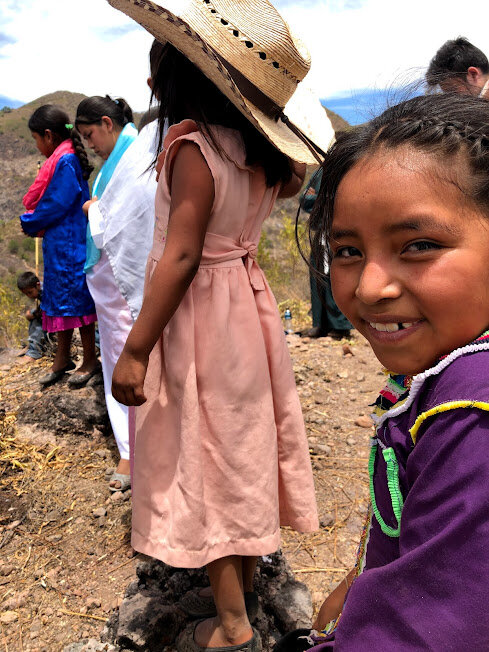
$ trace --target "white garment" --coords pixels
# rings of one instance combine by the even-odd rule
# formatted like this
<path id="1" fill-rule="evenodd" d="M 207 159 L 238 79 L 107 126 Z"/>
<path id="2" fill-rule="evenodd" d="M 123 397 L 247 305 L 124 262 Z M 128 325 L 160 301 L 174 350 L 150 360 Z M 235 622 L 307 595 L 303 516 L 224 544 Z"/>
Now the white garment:
<path id="1" fill-rule="evenodd" d="M 156 155 L 158 122 L 154 121 L 146 126 L 122 156 L 100 200 L 91 205 L 89 211 L 90 224 L 97 224 L 95 245 L 101 249 L 101 258 L 87 275 L 87 283 L 96 307 L 100 337 L 100 346 L 106 403 L 111 424 L 121 458 L 129 459 L 129 435 L 128 408 L 115 400 L 111 392 L 112 377 L 114 369 L 133 324 L 139 313 L 142 302 L 146 262 L 152 245 L 154 228 L 154 205 L 156 188 L 155 171 L 148 169 Z"/>
<path id="2" fill-rule="evenodd" d="M 120 292 L 116 282 L 106 253 L 102 250 L 100 259 L 87 275 L 87 283 L 96 307 L 100 339 L 100 350 L 106 403 L 110 421 L 119 451 L 121 459 L 129 460 L 129 436 L 128 407 L 123 405 L 116 401 L 111 392 L 112 377 L 114 369 L 133 324 L 132 316 L 126 301 Z"/>
<path id="3" fill-rule="evenodd" d="M 91 221 L 99 223 L 103 232 L 100 237 L 101 245 L 107 254 L 119 290 L 127 302 L 134 320 L 138 317 L 142 303 L 146 262 L 152 245 L 154 228 L 154 204 L 156 189 L 156 174 L 153 168 L 148 169 L 156 156 L 158 121 L 153 121 L 144 128 L 122 156 L 99 202 L 91 205 L 89 213 Z"/>

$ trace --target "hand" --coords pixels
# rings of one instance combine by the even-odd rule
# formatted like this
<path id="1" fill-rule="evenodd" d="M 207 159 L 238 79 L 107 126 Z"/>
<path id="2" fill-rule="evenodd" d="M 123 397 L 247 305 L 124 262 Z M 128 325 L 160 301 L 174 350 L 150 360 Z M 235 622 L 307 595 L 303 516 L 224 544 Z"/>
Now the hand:
<path id="1" fill-rule="evenodd" d="M 324 601 L 313 624 L 313 629 L 320 631 L 326 627 L 330 621 L 335 620 L 341 613 L 348 590 L 353 582 L 355 577 L 355 569 L 352 569 L 348 575 L 342 581 Z"/>
<path id="2" fill-rule="evenodd" d="M 112 394 L 117 401 L 128 406 L 136 406 L 141 405 L 147 400 L 144 394 L 143 386 L 149 359 L 141 360 L 123 350 L 114 370 L 112 378 Z"/>
<path id="3" fill-rule="evenodd" d="M 85 215 L 88 217 L 88 214 L 90 206 L 97 201 L 98 201 L 98 197 L 96 196 L 95 196 L 91 198 L 93 199 L 88 200 L 83 204 L 82 209 Z"/>
<path id="4" fill-rule="evenodd" d="M 34 318 L 34 316 L 32 312 L 29 309 L 25 311 L 25 316 L 28 321 L 32 321 Z"/>

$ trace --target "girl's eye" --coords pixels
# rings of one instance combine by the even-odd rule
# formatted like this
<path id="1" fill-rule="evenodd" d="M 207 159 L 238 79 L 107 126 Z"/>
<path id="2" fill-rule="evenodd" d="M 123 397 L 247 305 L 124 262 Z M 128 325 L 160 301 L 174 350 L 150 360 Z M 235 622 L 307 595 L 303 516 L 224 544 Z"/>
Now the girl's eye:
<path id="1" fill-rule="evenodd" d="M 412 253 L 435 250 L 443 247 L 435 242 L 429 241 L 418 241 L 410 244 L 404 249 L 404 252 L 409 253 L 414 252 Z"/>
<path id="2" fill-rule="evenodd" d="M 361 252 L 356 248 L 352 246 L 344 246 L 346 247 L 341 247 L 336 250 L 333 255 L 334 258 L 338 258 L 349 259 L 355 257 L 361 256 Z"/>

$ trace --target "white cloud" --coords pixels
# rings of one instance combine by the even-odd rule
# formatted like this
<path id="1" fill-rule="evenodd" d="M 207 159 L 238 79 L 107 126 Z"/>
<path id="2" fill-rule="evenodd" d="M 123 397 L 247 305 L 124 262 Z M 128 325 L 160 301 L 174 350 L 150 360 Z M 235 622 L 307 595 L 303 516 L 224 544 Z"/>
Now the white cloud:
<path id="1" fill-rule="evenodd" d="M 409 77 L 419 76 L 440 45 L 447 39 L 463 34 L 489 55 L 489 40 L 485 20 L 487 0 L 466 0 L 462 8 L 456 0 L 411 0 L 407 3 L 396 0 L 276 0 L 276 6 L 309 46 L 314 60 L 308 83 L 323 97 L 364 87 L 383 87 L 402 84 Z M 135 110 L 143 110 L 150 99 L 145 80 L 148 74 L 148 54 L 152 39 L 149 34 L 103 0 L 20 0 L 15 3 L 3 0 L 0 10 L 0 65 L 1 93 L 27 102 L 53 90 L 79 91 L 90 95 L 107 93 L 125 97 Z"/>

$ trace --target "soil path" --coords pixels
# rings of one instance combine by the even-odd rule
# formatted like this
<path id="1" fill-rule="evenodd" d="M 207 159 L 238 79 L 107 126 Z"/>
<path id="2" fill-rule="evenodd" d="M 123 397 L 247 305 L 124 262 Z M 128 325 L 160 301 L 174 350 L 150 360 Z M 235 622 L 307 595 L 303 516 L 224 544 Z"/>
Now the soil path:
<path id="1" fill-rule="evenodd" d="M 107 487 L 108 470 L 115 466 L 116 452 L 112 441 L 96 429 L 85 437 L 78 435 L 57 436 L 30 426 L 17 427 L 16 414 L 20 407 L 40 396 L 38 381 L 49 363 L 46 359 L 32 365 L 19 366 L 12 355 L 5 352 L 0 360 L 0 566 L 0 650 L 7 652 L 28 651 L 56 652 L 69 643 L 98 635 L 111 610 L 118 607 L 127 585 L 133 579 L 136 559 L 130 545 L 130 495 L 110 497 Z M 367 458 L 369 446 L 368 406 L 375 398 L 382 381 L 380 368 L 364 339 L 356 335 L 352 340 L 339 342 L 326 338 L 310 340 L 288 335 L 289 344 L 308 433 L 322 529 L 311 535 L 300 535 L 284 527 L 283 549 L 298 579 L 309 585 L 316 608 L 352 565 L 367 503 Z M 60 391 L 69 391 L 65 385 L 60 385 Z"/>

